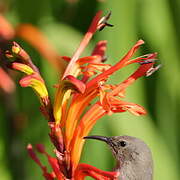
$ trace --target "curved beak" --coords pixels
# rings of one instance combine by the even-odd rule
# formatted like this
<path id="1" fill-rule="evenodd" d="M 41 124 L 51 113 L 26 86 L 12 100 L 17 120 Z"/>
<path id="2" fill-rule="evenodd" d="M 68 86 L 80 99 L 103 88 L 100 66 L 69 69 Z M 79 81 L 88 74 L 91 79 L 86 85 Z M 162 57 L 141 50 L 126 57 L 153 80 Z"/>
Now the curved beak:
<path id="1" fill-rule="evenodd" d="M 86 139 L 94 139 L 106 142 L 107 144 L 109 141 L 109 137 L 103 136 L 87 136 L 83 138 Z"/>

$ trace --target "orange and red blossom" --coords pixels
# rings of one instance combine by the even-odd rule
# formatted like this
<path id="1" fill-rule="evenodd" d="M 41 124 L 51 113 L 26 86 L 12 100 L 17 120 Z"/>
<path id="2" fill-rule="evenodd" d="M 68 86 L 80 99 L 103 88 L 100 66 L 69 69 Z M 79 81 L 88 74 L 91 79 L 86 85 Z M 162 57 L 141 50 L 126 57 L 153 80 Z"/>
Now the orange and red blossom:
<path id="1" fill-rule="evenodd" d="M 82 94 L 76 94 L 73 100 L 67 115 L 65 129 L 66 129 L 65 133 L 65 137 L 66 151 L 69 151 L 71 155 L 71 164 L 75 169 L 80 159 L 81 152 L 84 142 L 82 138 L 88 134 L 98 119 L 107 114 L 111 114 L 117 112 L 121 112 L 128 111 L 136 115 L 142 115 L 146 113 L 143 107 L 136 104 L 123 101 L 122 99 L 125 95 L 125 91 L 127 87 L 133 83 L 136 79 L 146 74 L 146 72 L 154 65 L 154 60 L 151 63 L 143 64 L 130 76 L 126 80 L 121 83 L 117 85 L 107 85 L 106 83 L 108 76 L 114 72 L 116 72 L 112 70 L 117 70 L 123 67 L 132 62 L 142 61 L 141 57 L 133 60 L 129 60 L 131 54 L 143 41 L 138 41 L 137 43 L 121 61 L 115 65 L 104 71 L 86 83 L 86 91 Z M 146 57 L 145 55 L 145 61 L 148 59 L 155 59 L 156 54 L 151 54 Z M 91 101 L 98 96 L 100 98 L 95 103 L 90 105 L 87 111 L 87 107 L 91 102 Z M 118 65 L 121 64 L 121 66 Z M 83 112 L 86 111 L 86 113 Z M 83 116 L 80 115 L 83 114 Z"/>
<path id="2" fill-rule="evenodd" d="M 156 53 L 149 54 L 136 58 L 132 58 L 133 55 L 144 42 L 143 40 L 139 40 L 129 51 L 125 56 L 114 65 L 104 64 L 107 41 L 102 41 L 98 42 L 90 56 L 80 57 L 81 54 L 88 44 L 96 30 L 101 30 L 106 26 L 112 26 L 106 22 L 109 18 L 110 14 L 101 18 L 102 11 L 99 11 L 94 18 L 88 30 L 74 54 L 71 58 L 65 56 L 61 57 L 69 63 L 62 77 L 59 81 L 56 92 L 53 107 L 51 104 L 47 89 L 45 83 L 38 70 L 34 65 L 28 55 L 15 43 L 11 52 L 6 53 L 8 57 L 15 56 L 22 61 L 13 62 L 11 68 L 19 70 L 27 75 L 20 81 L 21 86 L 26 87 L 28 86 L 33 88 L 33 89 L 40 98 L 41 104 L 41 112 L 49 119 L 49 126 L 51 130 L 49 134 L 51 140 L 55 148 L 54 151 L 56 157 L 51 157 L 45 150 L 45 148 L 41 145 L 36 146 L 37 151 L 46 156 L 52 168 L 52 173 L 47 172 L 46 167 L 42 165 L 35 153 L 31 145 L 28 145 L 28 151 L 33 160 L 41 167 L 44 177 L 49 180 L 54 179 L 62 180 L 65 179 L 81 180 L 86 176 L 90 176 L 96 179 L 103 180 L 117 179 L 118 173 L 116 172 L 108 172 L 100 170 L 92 166 L 85 164 L 79 164 L 84 142 L 83 136 L 87 136 L 99 118 L 109 114 L 128 111 L 137 116 L 146 114 L 145 109 L 139 105 L 134 103 L 123 101 L 127 87 L 131 85 L 139 78 L 143 76 L 147 76 L 153 71 L 156 60 Z M 108 84 L 106 83 L 110 75 L 124 67 L 134 63 L 139 64 L 139 66 L 135 72 L 126 79 L 118 84 L 114 85 Z"/>
<path id="3" fill-rule="evenodd" d="M 125 89 L 137 79 L 142 76 L 146 76 L 149 70 L 152 69 L 156 59 L 156 53 L 149 54 L 132 59 L 133 55 L 144 42 L 143 40 L 139 40 L 121 60 L 114 65 L 105 64 L 103 63 L 105 55 L 106 45 L 106 41 L 100 41 L 95 48 L 91 56 L 80 58 L 80 55 L 87 45 L 93 35 L 99 28 L 101 20 L 100 16 L 101 12 L 98 12 L 78 48 L 72 58 L 64 57 L 69 63 L 61 80 L 60 81 L 56 94 L 54 105 L 54 111 L 55 123 L 63 129 L 62 133 L 66 163 L 72 174 L 77 173 L 78 166 L 84 142 L 83 137 L 88 135 L 88 134 L 98 119 L 107 114 L 109 114 L 128 111 L 135 115 L 143 115 L 147 113 L 144 108 L 136 104 L 127 102 L 122 100 L 125 96 Z M 130 76 L 122 82 L 116 85 L 105 84 L 110 75 L 122 68 L 133 63 L 139 63 L 140 67 Z M 92 100 L 99 97 L 96 102 L 92 104 Z"/>

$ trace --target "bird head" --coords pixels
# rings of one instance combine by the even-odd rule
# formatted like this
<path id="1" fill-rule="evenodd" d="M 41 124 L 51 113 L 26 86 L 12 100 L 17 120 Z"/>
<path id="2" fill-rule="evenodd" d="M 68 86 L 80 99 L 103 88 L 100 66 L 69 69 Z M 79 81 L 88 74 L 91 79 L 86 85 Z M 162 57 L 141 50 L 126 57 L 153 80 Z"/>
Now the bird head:
<path id="1" fill-rule="evenodd" d="M 152 159 L 151 154 L 151 152 L 147 145 L 141 140 L 137 138 L 130 136 L 115 136 L 111 137 L 101 136 L 87 136 L 83 138 L 86 139 L 94 139 L 106 142 L 110 148 L 113 154 L 117 161 L 119 161 L 122 163 L 130 161 L 132 162 L 135 161 L 146 161 L 146 159 Z"/>

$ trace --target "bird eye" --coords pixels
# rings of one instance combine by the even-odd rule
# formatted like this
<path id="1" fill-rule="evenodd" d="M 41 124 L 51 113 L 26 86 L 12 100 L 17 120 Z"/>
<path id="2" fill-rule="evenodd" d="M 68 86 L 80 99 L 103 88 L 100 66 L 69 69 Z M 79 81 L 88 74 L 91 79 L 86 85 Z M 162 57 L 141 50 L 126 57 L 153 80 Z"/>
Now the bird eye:
<path id="1" fill-rule="evenodd" d="M 128 144 L 124 141 L 121 141 L 118 143 L 121 147 L 124 147 Z"/>

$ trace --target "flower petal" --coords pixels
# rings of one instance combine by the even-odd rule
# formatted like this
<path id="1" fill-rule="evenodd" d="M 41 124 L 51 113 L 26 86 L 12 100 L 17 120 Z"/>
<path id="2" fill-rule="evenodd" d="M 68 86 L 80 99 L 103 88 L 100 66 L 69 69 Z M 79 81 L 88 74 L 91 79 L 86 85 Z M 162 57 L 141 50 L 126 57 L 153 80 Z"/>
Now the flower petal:
<path id="1" fill-rule="evenodd" d="M 118 94 L 119 93 L 123 91 L 130 85 L 135 82 L 135 80 L 143 76 L 146 76 L 148 71 L 153 67 L 154 63 L 154 62 L 151 63 L 143 64 L 131 75 L 124 81 L 117 86 L 117 87 L 113 89 L 114 90 L 110 92 L 109 91 L 108 96 L 117 96 Z"/>
<path id="2" fill-rule="evenodd" d="M 53 112 L 54 110 L 54 118 L 55 116 L 56 123 L 60 123 L 60 120 L 64 119 L 63 118 L 62 116 L 64 112 L 62 111 L 65 106 L 66 108 L 66 104 L 69 98 L 70 98 L 71 92 L 72 90 L 77 91 L 81 92 L 79 93 L 84 93 L 86 87 L 84 83 L 81 81 L 77 79 L 73 76 L 72 75 L 68 75 L 61 83 L 58 88 L 56 94 L 55 98 Z"/>
<path id="3" fill-rule="evenodd" d="M 95 98 L 98 92 L 96 89 L 95 90 L 87 94 L 85 90 L 85 93 L 83 94 L 77 94 L 77 95 L 73 100 L 70 106 L 66 120 L 65 125 L 65 131 L 66 149 L 69 150 L 70 150 L 70 146 L 71 140 L 72 139 L 74 135 L 73 136 L 76 126 L 77 128 L 78 121 L 79 121 L 81 116 L 83 112 L 87 107 L 93 98 Z"/>
<path id="4" fill-rule="evenodd" d="M 79 164 L 75 172 L 75 180 L 81 180 L 79 179 L 83 180 L 85 176 L 90 176 L 97 180 L 117 180 L 118 176 L 119 176 L 119 172 L 115 172 L 114 170 L 114 172 L 104 171 L 90 165 L 86 164 Z"/>
<path id="5" fill-rule="evenodd" d="M 105 41 L 99 41 L 96 45 L 92 53 L 92 56 L 90 57 L 97 57 L 95 58 L 94 58 L 93 62 L 92 61 L 88 63 L 96 63 L 98 63 L 96 64 L 104 62 L 106 58 L 105 56 L 105 52 L 107 47 L 107 41 L 103 40 Z M 83 73 L 85 74 L 84 75 L 82 79 L 83 82 L 87 82 L 90 77 L 95 74 L 94 71 L 92 72 L 91 68 L 86 68 L 86 71 L 88 71 L 88 74 Z"/>
<path id="6" fill-rule="evenodd" d="M 16 70 L 18 70 L 28 75 L 29 75 L 34 73 L 34 70 L 32 68 L 25 64 L 19 63 L 14 62 L 13 64 L 12 62 L 12 68 Z"/>
<path id="7" fill-rule="evenodd" d="M 12 56 L 18 59 L 19 62 L 20 60 L 20 62 L 29 66 L 36 72 L 39 73 L 39 72 L 38 68 L 34 65 L 29 55 L 28 54 L 18 43 L 14 42 L 13 43 L 11 48 L 12 54 Z"/>
<path id="8" fill-rule="evenodd" d="M 77 62 L 80 66 L 81 65 L 88 63 L 94 63 L 100 59 L 100 57 L 96 55 L 92 56 L 88 56 L 84 57 L 78 59 Z"/>
<path id="9" fill-rule="evenodd" d="M 102 62 L 103 58 L 104 58 L 107 47 L 107 41 L 105 40 L 101 40 L 103 41 L 99 41 L 96 45 L 92 53 L 92 56 L 96 55 L 94 56 L 100 56 L 101 57 L 101 61 L 99 62 Z M 97 63 L 99 63 L 98 61 Z"/>
<path id="10" fill-rule="evenodd" d="M 65 76 L 67 77 L 63 80 L 69 81 L 69 83 L 70 83 L 74 86 L 74 90 L 75 88 L 78 92 L 83 93 L 84 93 L 86 87 L 84 83 L 80 80 L 79 80 L 73 76 L 71 75 L 67 75 L 69 76 Z"/>
<path id="11" fill-rule="evenodd" d="M 127 102 L 120 100 L 119 99 L 115 97 L 111 97 L 109 100 L 110 107 L 109 108 L 111 111 L 115 113 L 116 112 L 121 112 L 128 111 L 135 115 L 139 116 L 140 115 L 145 115 L 146 113 L 145 109 L 141 106 L 137 104 Z"/>
<path id="12" fill-rule="evenodd" d="M 71 147 L 71 157 L 72 165 L 73 165 L 72 169 L 76 168 L 77 165 L 80 159 L 80 157 L 82 150 L 84 142 L 84 141 L 83 137 L 88 135 L 88 134 L 93 127 L 94 125 L 97 121 L 99 119 L 104 115 L 105 115 L 106 111 L 103 109 L 99 103 L 95 103 L 84 115 L 80 121 L 74 133 L 73 138 L 70 145 Z"/>
<path id="13" fill-rule="evenodd" d="M 75 77 L 78 75 L 75 76 L 77 69 L 79 68 L 76 62 L 78 59 L 80 55 L 83 51 L 89 42 L 93 35 L 96 31 L 98 27 L 98 24 L 100 20 L 100 17 L 102 13 L 102 11 L 99 11 L 94 18 L 88 30 L 80 44 L 78 48 L 74 54 L 69 64 L 68 65 L 62 78 L 63 79 L 68 75 L 74 75 Z"/>
<path id="14" fill-rule="evenodd" d="M 45 85 L 43 80 L 36 74 L 34 74 L 26 76 L 19 81 L 20 85 L 23 87 L 32 87 L 40 98 L 40 99 L 42 103 L 42 104 L 46 105 L 50 104 L 49 103 L 48 93 Z"/>
<path id="15" fill-rule="evenodd" d="M 143 64 L 152 62 L 158 59 L 156 59 L 157 53 L 152 53 L 150 54 L 146 54 L 142 56 L 132 59 L 126 62 L 126 66 L 127 65 L 134 63 L 138 63 Z"/>
<path id="16" fill-rule="evenodd" d="M 94 85 L 98 86 L 97 82 L 99 82 L 105 79 L 107 79 L 107 77 L 115 72 L 126 65 L 126 63 L 133 55 L 137 50 L 138 49 L 140 45 L 144 44 L 144 41 L 143 40 L 139 40 L 130 50 L 120 61 L 113 66 L 109 68 L 109 69 L 98 75 L 93 79 L 87 83 L 87 88 L 89 89 L 90 87 L 94 87 Z"/>
<path id="17" fill-rule="evenodd" d="M 143 115 L 147 114 L 146 113 L 145 109 L 141 106 L 137 104 L 131 103 L 126 103 L 122 108 L 123 110 L 127 110 L 128 111 L 134 115 L 138 116 Z"/>

